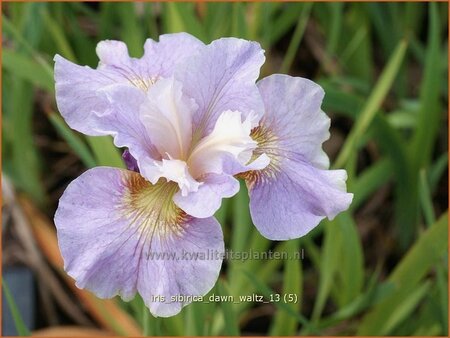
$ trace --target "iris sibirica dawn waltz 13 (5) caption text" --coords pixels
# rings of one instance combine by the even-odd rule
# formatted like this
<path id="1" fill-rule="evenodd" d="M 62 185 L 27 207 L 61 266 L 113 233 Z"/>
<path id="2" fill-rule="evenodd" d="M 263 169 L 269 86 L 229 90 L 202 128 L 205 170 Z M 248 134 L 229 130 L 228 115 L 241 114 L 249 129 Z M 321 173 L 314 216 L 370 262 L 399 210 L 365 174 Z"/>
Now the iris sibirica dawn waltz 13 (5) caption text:
<path id="1" fill-rule="evenodd" d="M 129 170 L 107 167 L 89 169 L 69 185 L 60 200 L 55 219 L 59 244 L 67 273 L 74 278 L 78 287 L 88 289 L 103 299 L 119 295 L 125 300 L 131 300 L 138 291 L 153 315 L 166 317 L 177 314 L 187 302 L 172 300 L 179 296 L 203 296 L 214 286 L 221 268 L 224 248 L 221 226 L 213 216 L 220 206 L 222 199 L 235 195 L 239 189 L 239 178 L 244 179 L 249 189 L 251 217 L 256 227 L 265 237 L 275 240 L 287 240 L 305 235 L 325 217 L 332 218 L 349 207 L 353 195 L 346 192 L 346 172 L 342 170 L 327 170 L 330 162 L 321 145 L 329 136 L 330 119 L 320 109 L 324 93 L 320 86 L 306 79 L 275 74 L 256 82 L 265 57 L 259 43 L 233 38 L 223 38 L 206 45 L 188 33 L 160 35 L 159 42 L 148 39 L 145 44 L 143 57 L 138 59 L 129 57 L 126 45 L 119 41 L 101 41 L 96 50 L 100 60 L 97 69 L 79 66 L 57 55 L 55 59 L 56 98 L 59 111 L 71 128 L 90 136 L 113 135 L 115 146 L 125 148 L 123 156 Z"/>

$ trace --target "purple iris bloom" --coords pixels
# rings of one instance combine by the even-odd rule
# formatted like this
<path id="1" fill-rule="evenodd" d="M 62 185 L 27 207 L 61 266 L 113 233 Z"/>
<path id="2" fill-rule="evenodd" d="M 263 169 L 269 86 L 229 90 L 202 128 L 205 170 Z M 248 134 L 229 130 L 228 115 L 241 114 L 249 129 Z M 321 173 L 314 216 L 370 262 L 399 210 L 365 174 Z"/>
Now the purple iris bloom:
<path id="1" fill-rule="evenodd" d="M 178 296 L 203 296 L 213 287 L 219 275 L 224 249 L 221 227 L 213 216 L 220 206 L 222 198 L 232 197 L 239 189 L 238 177 L 245 178 L 250 191 L 252 219 L 261 233 L 270 239 L 287 239 L 303 236 L 327 216 L 331 218 L 348 207 L 353 196 L 345 192 L 345 170 L 327 171 L 328 159 L 321 149 L 322 142 L 328 137 L 329 120 L 320 109 L 323 92 L 317 85 L 307 80 L 276 75 L 263 79 L 255 86 L 265 56 L 258 43 L 232 38 L 219 39 L 208 45 L 185 33 L 162 35 L 159 42 L 147 40 L 142 59 L 130 58 L 125 44 L 118 41 L 103 41 L 96 46 L 100 62 L 96 70 L 76 65 L 59 56 L 55 57 L 56 100 L 61 114 L 72 128 L 88 135 L 113 135 L 115 146 L 126 147 L 124 158 L 129 170 L 101 167 L 88 170 L 70 184 L 61 198 L 55 217 L 59 243 L 67 273 L 73 277 L 78 287 L 89 289 L 102 299 L 119 295 L 127 301 L 139 292 L 152 313 L 157 316 L 176 315 L 189 301 L 179 300 Z"/>

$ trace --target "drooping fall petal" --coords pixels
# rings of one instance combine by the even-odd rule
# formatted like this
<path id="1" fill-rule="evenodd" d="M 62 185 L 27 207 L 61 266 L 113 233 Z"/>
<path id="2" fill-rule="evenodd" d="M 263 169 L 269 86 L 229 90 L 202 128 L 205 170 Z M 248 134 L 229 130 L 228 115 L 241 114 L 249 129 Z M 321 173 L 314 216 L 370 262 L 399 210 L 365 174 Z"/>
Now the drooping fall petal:
<path id="1" fill-rule="evenodd" d="M 197 219 L 187 215 L 177 207 L 171 199 L 177 187 L 172 183 L 159 183 L 153 186 L 137 173 L 125 170 L 102 167 L 98 167 L 87 171 L 70 184 L 61 198 L 55 217 L 59 244 L 64 260 L 66 272 L 74 278 L 78 287 L 88 289 L 101 298 L 108 298 L 119 295 L 126 300 L 130 300 L 136 292 L 140 293 L 152 313 L 157 316 L 171 316 L 179 312 L 186 303 L 171 300 L 171 296 L 184 295 L 201 296 L 208 292 L 215 283 L 219 273 L 223 251 L 223 240 L 220 226 L 214 218 Z"/>

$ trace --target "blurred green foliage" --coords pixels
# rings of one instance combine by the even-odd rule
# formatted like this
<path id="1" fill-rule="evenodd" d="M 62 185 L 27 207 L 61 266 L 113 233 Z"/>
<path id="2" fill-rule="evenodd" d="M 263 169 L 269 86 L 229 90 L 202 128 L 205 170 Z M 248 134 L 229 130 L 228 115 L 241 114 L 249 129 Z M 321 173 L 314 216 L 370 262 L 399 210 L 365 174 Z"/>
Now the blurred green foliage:
<path id="1" fill-rule="evenodd" d="M 252 250 L 257 251 L 272 250 L 293 253 L 305 247 L 307 260 L 228 261 L 213 292 L 219 295 L 231 295 L 293 293 L 299 296 L 298 304 L 276 303 L 265 333 L 276 335 L 317 334 L 368 335 L 448 335 L 448 242 L 447 213 L 435 214 L 435 195 L 447 170 L 447 117 L 448 84 L 447 3 L 100 3 L 8 3 L 3 5 L 3 42 L 2 61 L 3 83 L 2 154 L 3 170 L 20 190 L 27 194 L 42 208 L 54 207 L 42 179 L 51 174 L 37 145 L 34 124 L 36 120 L 48 118 L 50 124 L 87 168 L 97 165 L 124 166 L 110 139 L 86 137 L 71 130 L 58 114 L 55 107 L 52 58 L 57 53 L 77 63 L 96 66 L 95 44 L 102 39 L 119 39 L 127 42 L 131 56 L 141 56 L 146 37 L 156 38 L 163 33 L 186 31 L 207 42 L 227 35 L 259 41 L 266 51 L 267 60 L 261 76 L 276 72 L 310 76 L 324 87 L 326 93 L 323 109 L 346 126 L 351 125 L 333 167 L 346 168 L 349 174 L 348 187 L 356 195 L 351 209 L 331 221 L 325 221 L 306 237 L 288 242 L 271 242 L 263 238 L 252 225 L 245 186 L 232 200 L 225 201 L 217 216 L 223 225 L 227 247 L 234 251 Z M 142 323 L 144 333 L 154 335 L 238 335 L 252 316 L 254 303 L 191 304 L 174 318 L 149 318 L 139 296 L 134 301 L 122 305 Z M 375 256 L 367 257 L 356 214 L 379 191 L 388 186 L 395 192 L 388 201 L 392 206 L 385 237 L 394 243 L 392 254 L 397 260 L 389 264 Z M 369 148 L 377 153 L 368 161 L 360 162 Z M 316 290 L 304 290 L 305 282 L 312 279 Z M 312 304 L 305 304 L 307 293 L 312 294 Z"/>

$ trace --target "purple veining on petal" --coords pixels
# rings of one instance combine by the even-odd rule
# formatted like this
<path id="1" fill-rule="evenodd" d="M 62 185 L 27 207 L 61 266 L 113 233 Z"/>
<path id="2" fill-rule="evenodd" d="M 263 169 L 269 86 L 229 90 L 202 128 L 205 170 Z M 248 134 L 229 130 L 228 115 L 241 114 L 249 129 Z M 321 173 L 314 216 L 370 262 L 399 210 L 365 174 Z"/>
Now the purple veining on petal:
<path id="1" fill-rule="evenodd" d="M 109 40 L 101 41 L 96 48 L 100 61 L 98 68 L 94 69 L 87 66 L 79 66 L 58 55 L 55 56 L 55 81 L 56 99 L 59 111 L 70 127 L 85 134 L 94 136 L 105 135 L 112 135 L 120 133 L 120 129 L 110 129 L 110 125 L 105 126 L 102 117 L 111 107 L 105 95 L 98 92 L 116 85 L 120 85 L 132 87 L 145 91 L 159 78 L 172 75 L 178 63 L 196 54 L 204 45 L 200 40 L 186 33 L 162 34 L 158 43 L 148 38 L 144 46 L 145 53 L 143 57 L 139 59 L 129 57 L 126 45 L 120 41 Z"/>
<path id="2" fill-rule="evenodd" d="M 125 300 L 131 300 L 138 291 L 153 315 L 166 317 L 177 314 L 190 301 L 173 301 L 172 297 L 180 295 L 203 296 L 213 287 L 218 277 L 222 262 L 224 247 L 222 231 L 218 222 L 213 217 L 197 219 L 187 215 L 175 206 L 171 199 L 174 191 L 172 183 L 158 183 L 158 186 L 153 186 L 137 173 L 117 168 L 97 167 L 87 171 L 70 184 L 61 198 L 55 216 L 59 246 L 64 260 L 64 267 L 68 274 L 74 278 L 78 287 L 88 289 L 101 298 L 109 298 L 119 295 Z"/>
<path id="3" fill-rule="evenodd" d="M 125 163 L 128 170 L 133 171 L 138 173 L 140 172 L 139 169 L 136 159 L 132 156 L 128 149 L 125 149 L 122 155 L 122 157 Z"/>
<path id="4" fill-rule="evenodd" d="M 190 301 L 174 301 L 172 297 L 181 295 L 188 296 L 202 296 L 209 292 L 218 279 L 224 251 L 224 244 L 222 230 L 220 225 L 215 218 L 210 217 L 201 219 L 191 218 L 185 226 L 182 234 L 163 240 L 156 238 L 148 249 L 149 259 L 141 259 L 140 271 L 137 283 L 137 287 L 146 305 L 152 313 L 162 317 L 174 316 Z M 165 254 L 168 259 L 162 260 L 154 255 L 152 260 L 152 254 Z"/>
<path id="5" fill-rule="evenodd" d="M 209 183 L 195 180 L 210 174 L 234 174 L 238 169 L 247 170 L 245 165 L 251 157 L 252 141 L 248 134 L 250 129 L 257 124 L 262 112 L 262 101 L 255 83 L 264 59 L 264 52 L 258 43 L 234 38 L 219 39 L 206 46 L 195 38 L 185 33 L 161 35 L 158 43 L 147 39 L 144 48 L 144 56 L 139 59 L 129 57 L 127 46 L 121 41 L 106 40 L 99 43 L 96 50 L 100 60 L 98 68 L 80 67 L 59 56 L 55 58 L 56 95 L 60 111 L 71 127 L 91 135 L 113 135 L 115 146 L 127 148 L 129 153 L 136 161 L 131 164 L 127 163 L 130 169 L 137 170 L 151 182 L 155 183 L 161 177 L 177 182 L 185 195 L 196 191 L 200 185 Z M 242 130 L 246 132 L 223 138 L 220 131 L 229 129 L 235 131 Z M 202 138 L 207 138 L 216 126 L 219 132 L 214 138 L 202 143 Z M 202 151 L 197 151 L 195 157 L 188 154 L 189 148 L 192 152 L 198 144 L 202 144 Z M 229 125 L 231 113 L 236 118 L 233 126 Z M 222 118 L 225 126 L 221 128 L 216 122 Z M 218 137 L 224 143 L 216 147 Z M 225 160 L 230 150 L 233 156 Z M 197 122 L 191 126 L 192 120 Z"/>
<path id="6" fill-rule="evenodd" d="M 242 112 L 243 120 L 253 113 L 254 117 L 254 122 L 257 123 L 263 112 L 263 104 L 255 83 L 259 75 L 260 69 L 265 60 L 264 51 L 257 42 L 234 38 L 223 38 L 214 41 L 198 54 L 177 65 L 174 75 L 176 79 L 182 83 L 185 94 L 194 99 L 199 106 L 193 117 L 194 131 L 194 138 L 200 138 L 209 134 L 214 127 L 217 120 L 222 113 L 229 110 Z"/>
<path id="7" fill-rule="evenodd" d="M 328 158 L 322 149 L 322 143 L 328 138 L 330 121 L 320 108 L 324 93 L 320 86 L 309 80 L 282 75 L 272 75 L 257 83 L 265 105 L 265 114 L 252 134 L 258 141 L 256 155 L 264 153 L 270 158 L 269 166 L 260 171 L 252 171 L 244 175 L 249 188 L 251 216 L 254 224 L 265 237 L 275 240 L 284 240 L 303 236 L 315 227 L 325 217 L 331 219 L 348 208 L 354 195 L 346 192 L 345 181 L 347 177 L 345 170 L 326 170 L 329 164 Z"/>
<path id="8" fill-rule="evenodd" d="M 280 165 L 279 171 L 272 177 L 258 177 L 249 185 L 250 209 L 253 222 L 260 232 L 266 237 L 273 240 L 286 240 L 304 236 L 316 226 L 326 217 L 332 219 L 339 213 L 348 208 L 352 199 L 352 194 L 346 193 L 345 188 L 346 172 L 342 170 L 326 170 L 317 168 L 304 161 L 284 159 Z"/>
<path id="9" fill-rule="evenodd" d="M 275 74 L 258 81 L 258 87 L 264 102 L 265 113 L 261 121 L 261 127 L 271 133 L 270 147 L 275 151 L 290 154 L 298 154 L 317 167 L 325 169 L 329 166 L 328 156 L 322 151 L 322 143 L 329 138 L 330 118 L 320 109 L 324 95 L 323 89 L 317 84 L 310 80 L 298 77 L 292 77 L 287 75 Z"/>

